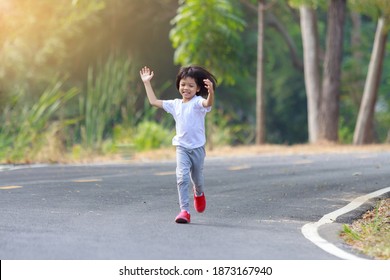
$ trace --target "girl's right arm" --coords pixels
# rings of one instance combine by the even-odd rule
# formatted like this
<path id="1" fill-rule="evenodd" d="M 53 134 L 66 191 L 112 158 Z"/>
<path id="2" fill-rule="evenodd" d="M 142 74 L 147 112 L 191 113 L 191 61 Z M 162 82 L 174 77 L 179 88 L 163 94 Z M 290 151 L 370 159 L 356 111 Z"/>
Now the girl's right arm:
<path id="1" fill-rule="evenodd" d="M 150 82 L 154 75 L 154 72 L 149 69 L 149 68 L 145 66 L 140 71 L 140 75 L 142 80 L 144 84 L 148 99 L 151 105 L 159 108 L 163 108 L 163 101 L 156 98 L 155 94 Z"/>

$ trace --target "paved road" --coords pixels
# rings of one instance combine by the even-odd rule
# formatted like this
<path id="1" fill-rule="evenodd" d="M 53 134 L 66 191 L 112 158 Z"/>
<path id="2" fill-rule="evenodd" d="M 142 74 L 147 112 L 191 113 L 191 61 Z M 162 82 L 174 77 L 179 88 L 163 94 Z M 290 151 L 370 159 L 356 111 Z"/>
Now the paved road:
<path id="1" fill-rule="evenodd" d="M 206 213 L 199 214 L 192 210 L 192 223 L 185 225 L 174 223 L 174 218 L 179 211 L 174 176 L 175 162 L 98 165 L 76 165 L 31 166 L 13 170 L 5 166 L 0 173 L 0 259 L 187 259 L 211 260 L 216 259 L 269 259 L 324 260 L 338 258 L 322 250 L 304 237 L 300 230 L 305 223 L 317 221 L 324 215 L 344 206 L 357 197 L 390 186 L 390 152 L 370 154 L 265 156 L 226 158 L 208 158 L 205 165 L 207 206 Z M 357 213 L 342 218 L 340 222 L 345 222 Z"/>

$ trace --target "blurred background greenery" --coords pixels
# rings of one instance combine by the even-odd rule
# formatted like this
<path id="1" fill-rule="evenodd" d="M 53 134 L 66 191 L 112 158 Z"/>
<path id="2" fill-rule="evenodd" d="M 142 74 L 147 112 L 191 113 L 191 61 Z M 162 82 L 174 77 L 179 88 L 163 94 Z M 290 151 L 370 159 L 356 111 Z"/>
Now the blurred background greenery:
<path id="1" fill-rule="evenodd" d="M 102 155 L 146 150 L 170 145 L 174 132 L 174 121 L 162 111 L 154 109 L 147 103 L 138 70 L 146 64 L 155 71 L 153 85 L 158 96 L 162 99 L 179 98 L 173 82 L 180 65 L 202 64 L 216 74 L 219 84 L 216 93 L 216 106 L 208 118 L 209 145 L 247 145 L 255 143 L 256 100 L 257 14 L 255 10 L 259 1 L 217 0 L 56 0 L 0 0 L 0 161 L 9 163 L 42 161 L 57 162 L 69 157 L 79 159 L 92 154 Z M 295 1 L 269 0 L 266 12 L 264 46 L 264 77 L 266 142 L 276 144 L 308 143 L 307 107 L 299 10 L 295 5 L 310 2 L 316 10 L 320 43 L 324 44 L 326 38 L 327 18 L 327 1 Z M 369 63 L 379 15 L 362 12 L 358 5 L 348 5 L 345 20 L 338 128 L 338 143 L 352 143 L 353 136 Z M 383 143 L 389 140 L 390 108 L 390 64 L 385 54 L 375 109 L 374 126 L 374 142 Z M 357 34 L 352 16 L 359 16 L 359 45 L 352 45 L 352 37 Z M 371 2 L 372 9 L 381 15 L 380 6 L 375 6 L 378 1 Z M 390 50 L 390 44 L 386 42 L 386 55 Z"/>

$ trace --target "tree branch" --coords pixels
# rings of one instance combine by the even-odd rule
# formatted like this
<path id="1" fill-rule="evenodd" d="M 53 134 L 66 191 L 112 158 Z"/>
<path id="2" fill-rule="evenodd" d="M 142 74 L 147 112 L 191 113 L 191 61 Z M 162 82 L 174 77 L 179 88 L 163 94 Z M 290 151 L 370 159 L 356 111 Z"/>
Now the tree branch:
<path id="1" fill-rule="evenodd" d="M 279 32 L 286 43 L 289 49 L 293 65 L 297 70 L 303 71 L 303 63 L 301 58 L 299 58 L 296 45 L 287 31 L 281 23 L 273 13 L 268 10 L 267 13 L 267 25 L 268 25 L 274 28 Z M 250 10 L 253 12 L 258 13 L 257 7 L 253 4 L 247 0 L 240 0 L 240 2 Z M 268 5 L 272 5 L 274 3 L 270 2 L 272 3 Z"/>
<path id="2" fill-rule="evenodd" d="M 303 71 L 303 64 L 302 59 L 298 56 L 298 52 L 295 44 L 292 38 L 284 27 L 274 14 L 270 12 L 267 12 L 267 24 L 273 27 L 281 34 L 289 49 L 292 61 L 293 64 L 295 68 L 301 71 Z"/>

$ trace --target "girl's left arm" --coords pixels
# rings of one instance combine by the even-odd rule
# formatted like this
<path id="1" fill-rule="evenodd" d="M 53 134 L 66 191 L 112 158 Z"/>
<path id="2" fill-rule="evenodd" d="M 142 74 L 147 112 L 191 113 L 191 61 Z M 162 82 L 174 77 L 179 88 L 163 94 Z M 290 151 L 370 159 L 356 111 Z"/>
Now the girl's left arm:
<path id="1" fill-rule="evenodd" d="M 214 103 L 214 90 L 213 83 L 208 79 L 206 79 L 204 80 L 205 86 L 208 90 L 208 94 L 209 92 L 207 99 L 203 100 L 202 104 L 204 108 L 205 107 L 209 107 L 213 105 Z"/>

